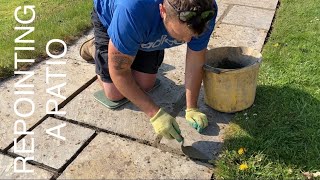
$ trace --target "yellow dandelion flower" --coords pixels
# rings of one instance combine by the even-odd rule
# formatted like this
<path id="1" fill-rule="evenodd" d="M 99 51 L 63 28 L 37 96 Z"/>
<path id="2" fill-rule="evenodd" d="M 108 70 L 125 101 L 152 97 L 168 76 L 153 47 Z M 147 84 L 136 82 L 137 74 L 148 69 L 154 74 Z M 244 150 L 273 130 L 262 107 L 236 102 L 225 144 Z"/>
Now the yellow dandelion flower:
<path id="1" fill-rule="evenodd" d="M 279 43 L 277 43 L 272 46 L 277 47 L 279 46 Z"/>
<path id="2" fill-rule="evenodd" d="M 246 149 L 245 148 L 241 148 L 238 150 L 238 154 L 242 155 L 243 154 L 245 153 Z"/>
<path id="3" fill-rule="evenodd" d="M 246 163 L 244 163 L 239 166 L 239 170 L 243 171 L 244 170 L 248 169 L 248 167 Z"/>

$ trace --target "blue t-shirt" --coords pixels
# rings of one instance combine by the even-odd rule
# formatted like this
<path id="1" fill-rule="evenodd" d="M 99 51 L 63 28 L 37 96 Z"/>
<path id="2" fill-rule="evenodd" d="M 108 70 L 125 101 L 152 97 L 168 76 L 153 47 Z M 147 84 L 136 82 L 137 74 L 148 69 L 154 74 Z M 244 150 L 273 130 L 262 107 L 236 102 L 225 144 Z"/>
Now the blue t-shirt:
<path id="1" fill-rule="evenodd" d="M 176 40 L 169 35 L 163 23 L 163 21 L 160 15 L 159 4 L 163 3 L 163 0 L 94 0 L 94 5 L 99 18 L 102 23 L 107 30 L 109 36 L 117 49 L 124 54 L 135 56 L 138 50 L 149 51 L 161 50 L 183 44 L 183 42 Z M 189 48 L 195 51 L 199 51 L 207 47 L 208 42 L 215 25 L 216 16 L 209 23 L 208 30 L 199 37 L 197 38 L 193 38 L 188 44 Z M 214 5 L 217 8 L 216 2 L 213 0 Z"/>

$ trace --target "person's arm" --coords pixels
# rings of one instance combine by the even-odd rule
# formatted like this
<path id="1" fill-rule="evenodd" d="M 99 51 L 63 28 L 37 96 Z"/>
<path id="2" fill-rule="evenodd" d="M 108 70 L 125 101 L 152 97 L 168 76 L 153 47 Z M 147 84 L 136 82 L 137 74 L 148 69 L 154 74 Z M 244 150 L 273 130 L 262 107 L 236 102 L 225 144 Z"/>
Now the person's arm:
<path id="1" fill-rule="evenodd" d="M 186 86 L 186 100 L 187 104 L 186 113 L 185 117 L 188 123 L 199 132 L 202 132 L 203 129 L 208 126 L 208 120 L 206 115 L 199 111 L 197 103 L 202 80 L 203 76 L 203 66 L 205 62 L 206 50 L 209 40 L 214 28 L 217 12 L 212 19 L 208 24 L 207 30 L 201 35 L 197 38 L 193 38 L 189 43 L 188 41 L 188 46 L 186 60 L 185 84 Z M 217 10 L 217 5 L 215 1 L 213 1 L 215 7 Z"/>
<path id="2" fill-rule="evenodd" d="M 132 75 L 131 70 L 131 65 L 135 57 L 124 54 L 117 50 L 117 49 L 110 39 L 108 49 L 108 62 L 109 72 L 113 82 L 119 91 L 124 96 L 141 109 L 145 113 L 151 118 L 159 111 L 160 107 L 156 105 L 148 95 L 142 90 L 140 88 L 135 81 Z"/>
<path id="3" fill-rule="evenodd" d="M 203 66 L 205 62 L 206 49 L 204 49 L 200 51 L 194 51 L 189 48 L 187 50 L 186 61 L 185 76 L 186 98 L 186 107 L 187 105 L 186 111 L 186 115 L 185 117 L 188 123 L 199 132 L 202 132 L 204 128 L 208 126 L 208 121 L 206 115 L 199 111 L 197 103 L 199 95 L 201 84 L 203 77 Z"/>
<path id="4" fill-rule="evenodd" d="M 202 69 L 205 62 L 205 57 L 206 49 L 199 51 L 194 51 L 189 48 L 187 50 L 186 61 L 185 80 L 186 92 L 186 96 L 187 108 L 197 108 L 197 103 L 200 89 L 203 76 L 203 69 Z"/>

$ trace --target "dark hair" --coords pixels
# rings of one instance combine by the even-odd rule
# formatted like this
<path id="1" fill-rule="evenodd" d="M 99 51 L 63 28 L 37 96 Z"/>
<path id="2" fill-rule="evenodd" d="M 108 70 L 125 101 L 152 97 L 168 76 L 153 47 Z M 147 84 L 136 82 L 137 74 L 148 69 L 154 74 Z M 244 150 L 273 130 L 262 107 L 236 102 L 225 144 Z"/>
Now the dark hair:
<path id="1" fill-rule="evenodd" d="M 166 1 L 170 1 L 170 3 L 166 2 L 167 6 L 169 5 L 169 10 L 167 7 L 168 15 L 171 16 L 177 16 L 177 11 L 175 10 L 182 11 L 188 11 L 201 12 L 214 9 L 213 4 L 213 0 L 164 0 Z M 203 33 L 206 30 L 207 26 L 207 22 L 202 20 L 198 17 L 195 16 L 195 17 L 190 20 L 190 21 L 184 23 L 187 23 L 189 28 L 195 33 L 199 35 Z M 170 6 L 173 5 L 174 7 Z"/>

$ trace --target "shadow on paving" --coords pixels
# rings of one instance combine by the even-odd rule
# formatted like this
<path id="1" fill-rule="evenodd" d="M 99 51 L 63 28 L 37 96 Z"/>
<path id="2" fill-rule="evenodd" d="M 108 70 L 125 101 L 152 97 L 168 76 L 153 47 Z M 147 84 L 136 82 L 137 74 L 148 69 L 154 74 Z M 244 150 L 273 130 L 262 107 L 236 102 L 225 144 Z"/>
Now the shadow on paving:
<path id="1" fill-rule="evenodd" d="M 309 94 L 300 90 L 287 86 L 282 87 L 258 86 L 255 105 L 246 111 L 237 115 L 233 122 L 241 127 L 247 134 L 242 136 L 237 135 L 224 141 L 229 150 L 244 147 L 248 149 L 248 154 L 253 154 L 261 152 L 265 155 L 267 159 L 274 163 L 278 162 L 283 163 L 289 166 L 295 166 L 305 171 L 316 170 L 320 170 L 320 101 L 313 97 Z M 247 112 L 247 118 L 242 114 Z"/>

